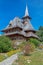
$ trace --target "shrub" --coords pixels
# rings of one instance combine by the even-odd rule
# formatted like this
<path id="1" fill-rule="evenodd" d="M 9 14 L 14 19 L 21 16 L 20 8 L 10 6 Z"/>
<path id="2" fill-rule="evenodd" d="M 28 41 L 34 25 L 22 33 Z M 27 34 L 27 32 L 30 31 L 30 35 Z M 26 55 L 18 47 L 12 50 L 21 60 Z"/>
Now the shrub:
<path id="1" fill-rule="evenodd" d="M 24 55 L 29 55 L 31 51 L 32 52 L 33 52 L 35 48 L 34 44 L 29 43 L 25 45 L 23 49 Z"/>
<path id="2" fill-rule="evenodd" d="M 18 45 L 18 49 L 19 47 L 22 51 L 23 48 L 26 44 L 26 42 L 22 42 L 22 43 Z"/>
<path id="3" fill-rule="evenodd" d="M 43 42 L 43 26 L 40 26 L 38 31 L 36 33 L 39 37 L 42 42 Z"/>
<path id="4" fill-rule="evenodd" d="M 7 52 L 13 49 L 11 43 L 11 41 L 8 37 L 4 36 L 0 36 L 0 52 Z"/>
<path id="5" fill-rule="evenodd" d="M 23 53 L 24 51 L 24 55 L 26 55 L 30 54 L 30 50 L 31 46 L 29 44 L 25 46 L 24 45 Z"/>
<path id="6" fill-rule="evenodd" d="M 8 52 L 7 51 L 7 55 L 8 57 L 21 51 L 20 50 L 20 49 L 16 50 L 12 50 Z"/>
<path id="7" fill-rule="evenodd" d="M 35 49 L 35 45 L 32 43 L 30 43 L 31 49 L 30 49 L 32 53 Z"/>
<path id="8" fill-rule="evenodd" d="M 30 41 L 24 41 L 26 42 L 22 42 L 18 47 L 22 50 L 20 51 L 24 51 L 22 52 L 26 55 L 30 54 L 30 52 L 34 51 L 35 47 L 35 45 L 34 44 L 29 42 Z"/>
<path id="9" fill-rule="evenodd" d="M 29 38 L 29 42 L 32 43 L 37 47 L 40 43 L 40 41 L 36 39 L 31 38 L 30 40 Z"/>
<path id="10" fill-rule="evenodd" d="M 43 42 L 39 45 L 39 49 L 43 49 Z"/>

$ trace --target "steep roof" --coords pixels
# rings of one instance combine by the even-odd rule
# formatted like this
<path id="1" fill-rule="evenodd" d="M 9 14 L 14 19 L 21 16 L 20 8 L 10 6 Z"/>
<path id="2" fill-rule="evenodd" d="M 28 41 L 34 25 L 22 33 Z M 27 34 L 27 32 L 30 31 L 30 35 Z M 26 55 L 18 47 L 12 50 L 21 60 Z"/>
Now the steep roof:
<path id="1" fill-rule="evenodd" d="M 36 37 L 36 38 L 39 38 L 37 37 L 38 36 L 33 33 L 33 32 L 27 33 L 25 31 L 30 31 L 31 30 L 31 31 L 35 31 L 30 21 L 30 17 L 29 17 L 28 8 L 26 4 L 25 16 L 23 17 L 24 19 L 21 19 L 19 17 L 15 17 L 14 19 L 9 22 L 8 26 L 4 30 L 10 29 L 10 28 L 15 28 L 15 27 L 18 27 L 22 29 L 22 31 L 14 31 L 14 32 L 5 33 L 4 35 L 14 35 L 14 34 L 19 34 L 25 36 L 25 37 Z M 25 22 L 25 24 L 22 23 L 23 20 Z M 25 20 L 24 20 L 25 19 Z"/>
<path id="2" fill-rule="evenodd" d="M 24 21 L 26 24 L 24 26 L 24 31 L 27 31 L 31 30 L 35 31 L 30 21 L 30 18 L 28 10 L 28 6 L 26 4 L 25 16 L 24 17 Z"/>
<path id="3" fill-rule="evenodd" d="M 24 29 L 23 27 L 24 31 L 30 31 L 30 30 L 35 32 L 35 30 L 30 21 L 30 20 L 26 21 L 25 20 Z"/>
<path id="4" fill-rule="evenodd" d="M 24 30 L 33 30 L 34 29 L 30 22 L 31 21 L 27 22 L 25 26 L 24 25 Z"/>
<path id="5" fill-rule="evenodd" d="M 23 28 L 22 20 L 20 18 L 16 17 L 14 19 L 10 21 L 8 25 L 4 30 L 16 27 Z"/>

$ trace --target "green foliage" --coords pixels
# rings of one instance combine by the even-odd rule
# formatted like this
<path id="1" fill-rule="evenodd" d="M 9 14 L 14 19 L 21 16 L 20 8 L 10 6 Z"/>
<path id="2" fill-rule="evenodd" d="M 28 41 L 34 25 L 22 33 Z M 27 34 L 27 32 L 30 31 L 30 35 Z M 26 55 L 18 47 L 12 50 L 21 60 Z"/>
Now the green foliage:
<path id="1" fill-rule="evenodd" d="M 8 52 L 7 53 L 8 58 L 9 57 L 12 56 L 12 55 L 17 53 L 20 52 L 20 49 L 16 49 L 18 50 L 12 50 Z"/>
<path id="2" fill-rule="evenodd" d="M 26 40 L 25 42 L 23 42 L 17 46 L 19 47 L 17 48 L 23 49 L 23 47 L 27 44 Z"/>
<path id="3" fill-rule="evenodd" d="M 43 26 L 41 26 L 40 25 L 39 30 L 43 30 Z"/>
<path id="4" fill-rule="evenodd" d="M 42 43 L 43 45 L 43 42 L 41 42 Z"/>
<path id="5" fill-rule="evenodd" d="M 24 55 L 31 55 L 29 54 L 35 50 L 35 45 L 33 43 L 29 43 L 25 45 L 23 49 L 24 51 Z"/>
<path id="6" fill-rule="evenodd" d="M 34 44 L 29 42 L 30 41 L 27 41 L 23 42 L 17 47 L 21 49 L 22 52 L 23 50 L 24 55 L 29 55 L 30 53 L 30 52 L 34 51 L 35 47 L 35 45 Z"/>
<path id="7" fill-rule="evenodd" d="M 35 49 L 35 45 L 32 43 L 30 43 L 31 48 L 30 50 L 32 53 Z"/>
<path id="8" fill-rule="evenodd" d="M 8 37 L 4 36 L 0 36 L 0 52 L 7 52 L 13 49 L 11 45 L 11 41 Z"/>
<path id="9" fill-rule="evenodd" d="M 5 58 L 6 60 L 6 58 L 5 54 L 0 54 L 0 62 L 4 60 Z"/>
<path id="10" fill-rule="evenodd" d="M 42 42 L 43 42 L 43 26 L 40 26 L 38 31 L 36 33 L 39 37 Z"/>
<path id="11" fill-rule="evenodd" d="M 30 38 L 29 42 L 32 43 L 37 47 L 40 43 L 40 41 L 36 39 Z"/>
<path id="12" fill-rule="evenodd" d="M 41 42 L 40 46 L 39 44 L 39 49 L 43 49 L 43 42 Z"/>

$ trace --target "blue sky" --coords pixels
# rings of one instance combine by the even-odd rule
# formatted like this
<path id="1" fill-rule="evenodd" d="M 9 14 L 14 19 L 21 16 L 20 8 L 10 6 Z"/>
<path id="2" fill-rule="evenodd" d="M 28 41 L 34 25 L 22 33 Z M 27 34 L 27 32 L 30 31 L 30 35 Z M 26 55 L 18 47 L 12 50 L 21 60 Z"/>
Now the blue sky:
<path id="1" fill-rule="evenodd" d="M 33 26 L 37 31 L 39 27 L 42 26 L 43 26 L 43 0 L 0 0 L 0 30 L 4 29 L 8 24 L 10 20 L 11 20 L 15 17 L 17 16 L 21 18 L 23 17 L 25 12 L 26 4 L 27 2 L 29 13 L 32 19 L 31 22 Z M 1 33 L 1 32 L 0 31 L 0 33 Z"/>

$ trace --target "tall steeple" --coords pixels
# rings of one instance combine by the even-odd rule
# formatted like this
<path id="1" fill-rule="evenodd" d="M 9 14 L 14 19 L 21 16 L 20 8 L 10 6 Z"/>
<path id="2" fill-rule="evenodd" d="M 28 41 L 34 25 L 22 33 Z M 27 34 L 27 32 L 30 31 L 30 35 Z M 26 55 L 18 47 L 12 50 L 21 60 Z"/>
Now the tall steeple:
<path id="1" fill-rule="evenodd" d="M 28 19 L 26 18 L 31 19 L 30 15 L 29 17 L 28 7 L 26 3 L 26 8 L 24 17 L 21 19 Z"/>
<path id="2" fill-rule="evenodd" d="M 25 31 L 34 30 L 34 29 L 30 21 L 31 17 L 29 16 L 28 7 L 26 4 L 25 16 L 23 18 L 23 22 L 25 27 L 24 28 Z"/>
<path id="3" fill-rule="evenodd" d="M 28 9 L 27 3 L 26 5 L 25 16 L 29 16 Z"/>

